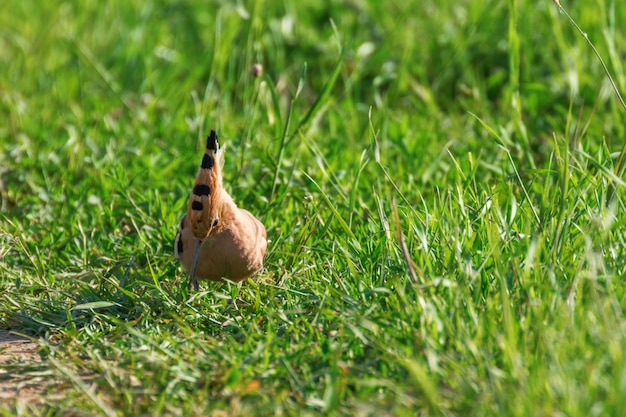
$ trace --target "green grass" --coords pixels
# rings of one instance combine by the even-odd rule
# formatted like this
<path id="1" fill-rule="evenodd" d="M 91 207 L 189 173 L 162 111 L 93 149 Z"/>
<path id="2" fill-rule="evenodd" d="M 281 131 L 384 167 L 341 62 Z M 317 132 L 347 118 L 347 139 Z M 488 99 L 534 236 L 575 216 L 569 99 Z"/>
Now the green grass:
<path id="1" fill-rule="evenodd" d="M 41 379 L 39 398 L 0 401 L 0 415 L 413 415 L 618 416 L 626 409 L 626 248 L 624 184 L 613 172 L 626 136 L 626 113 L 619 105 L 592 50 L 550 1 L 264 1 L 232 2 L 168 1 L 51 2 L 4 0 L 0 12 L 0 327 L 29 336 L 40 345 L 41 361 L 15 361 L 2 365 L 9 374 Z M 257 215 L 267 227 L 270 243 L 263 272 L 241 285 L 203 283 L 199 293 L 188 293 L 185 273 L 172 254 L 174 237 L 201 157 L 203 139 L 212 127 L 227 144 L 225 183 L 237 203 Z M 615 0 L 567 2 L 561 2 L 598 48 L 622 93 L 626 88 L 622 57 L 626 44 L 626 3 Z M 255 62 L 264 65 L 264 76 L 255 79 L 250 70 Z"/>

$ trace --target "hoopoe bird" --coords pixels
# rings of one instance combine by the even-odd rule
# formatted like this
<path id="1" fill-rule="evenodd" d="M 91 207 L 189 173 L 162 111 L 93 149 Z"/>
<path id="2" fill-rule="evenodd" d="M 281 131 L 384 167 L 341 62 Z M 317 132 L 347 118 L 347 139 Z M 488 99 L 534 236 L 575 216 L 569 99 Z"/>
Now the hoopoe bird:
<path id="1" fill-rule="evenodd" d="M 212 129 L 207 139 L 205 152 L 190 197 L 187 212 L 180 222 L 179 229 L 175 239 L 174 250 L 176 256 L 189 274 L 189 287 L 198 290 L 198 280 L 218 281 L 224 278 L 238 283 L 251 276 L 262 268 L 267 246 L 267 238 L 265 226 L 248 211 L 237 207 L 230 195 L 224 189 L 222 183 L 222 169 L 224 161 L 224 152 L 219 146 L 218 137 Z"/>

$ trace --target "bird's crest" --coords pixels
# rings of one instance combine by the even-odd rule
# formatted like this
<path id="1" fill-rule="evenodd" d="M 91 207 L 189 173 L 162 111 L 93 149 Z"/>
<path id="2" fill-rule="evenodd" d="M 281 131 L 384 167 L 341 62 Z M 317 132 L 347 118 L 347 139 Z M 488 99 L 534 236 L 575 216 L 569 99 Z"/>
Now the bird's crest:
<path id="1" fill-rule="evenodd" d="M 223 149 L 220 149 L 217 135 L 215 131 L 211 130 L 210 134 L 207 138 L 206 147 L 202 160 L 190 197 L 187 213 L 188 224 L 194 236 L 198 239 L 204 239 L 209 236 L 214 228 L 218 226 L 220 221 L 219 216 L 220 212 L 222 188 L 222 175 L 221 171 L 223 163 Z"/>

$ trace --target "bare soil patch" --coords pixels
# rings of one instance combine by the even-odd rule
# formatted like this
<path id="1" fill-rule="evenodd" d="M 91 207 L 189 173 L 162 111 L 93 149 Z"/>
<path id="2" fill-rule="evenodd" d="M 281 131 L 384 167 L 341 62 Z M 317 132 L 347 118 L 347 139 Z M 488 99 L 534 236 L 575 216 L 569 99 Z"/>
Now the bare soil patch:
<path id="1" fill-rule="evenodd" d="M 41 361 L 38 352 L 38 345 L 28 339 L 5 330 L 0 330 L 0 401 L 12 400 L 18 398 L 25 401 L 33 400 L 37 400 L 44 390 L 47 384 L 45 382 L 47 378 L 37 375 Z"/>

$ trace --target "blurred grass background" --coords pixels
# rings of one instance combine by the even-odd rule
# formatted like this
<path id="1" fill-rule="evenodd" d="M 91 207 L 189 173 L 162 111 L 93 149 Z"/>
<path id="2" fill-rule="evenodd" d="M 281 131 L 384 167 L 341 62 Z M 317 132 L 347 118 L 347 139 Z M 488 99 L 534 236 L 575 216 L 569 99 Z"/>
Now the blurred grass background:
<path id="1" fill-rule="evenodd" d="M 0 292 L 0 327 L 32 337 L 40 345 L 41 361 L 13 361 L 5 365 L 4 382 L 36 380 L 37 397 L 0 402 L 2 415 L 619 415 L 626 405 L 624 256 L 625 252 L 623 183 L 611 173 L 624 140 L 624 117 L 597 59 L 551 1 L 239 1 L 112 1 L 106 2 L 5 0 L 0 7 Z M 200 160 L 204 138 L 213 127 L 227 145 L 225 184 L 237 203 L 263 220 L 271 240 L 264 270 L 244 285 L 204 284 L 199 294 L 187 294 L 185 273 L 172 255 L 173 240 Z M 562 2 L 598 48 L 621 91 L 626 91 L 624 68 L 626 5 L 617 1 Z M 263 65 L 262 77 L 253 76 L 254 64 Z M 617 197 L 609 199 L 610 186 L 618 185 Z"/>

